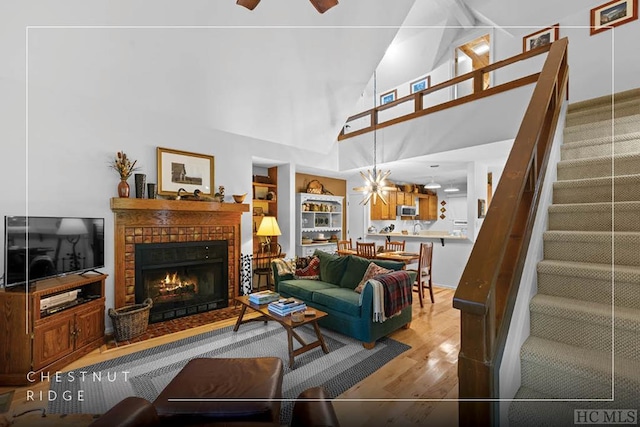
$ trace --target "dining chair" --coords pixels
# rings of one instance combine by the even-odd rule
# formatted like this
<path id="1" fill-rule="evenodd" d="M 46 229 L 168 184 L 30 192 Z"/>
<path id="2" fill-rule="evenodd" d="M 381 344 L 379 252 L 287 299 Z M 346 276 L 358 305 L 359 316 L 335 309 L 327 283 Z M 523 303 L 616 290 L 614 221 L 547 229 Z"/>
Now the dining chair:
<path id="1" fill-rule="evenodd" d="M 386 252 L 390 252 L 399 251 L 404 252 L 405 250 L 405 241 L 387 241 L 386 243 L 385 241 L 384 251 Z"/>
<path id="2" fill-rule="evenodd" d="M 337 243 L 337 249 L 338 251 L 343 250 L 352 250 L 352 240 L 350 239 L 348 240 L 339 240 Z"/>
<path id="3" fill-rule="evenodd" d="M 356 242 L 356 255 L 365 258 L 376 258 L 376 247 L 375 242 L 369 243 Z"/>
<path id="4" fill-rule="evenodd" d="M 256 287 L 252 286 L 252 291 L 259 291 L 262 283 L 262 278 L 266 276 L 266 288 L 268 291 L 271 287 L 272 270 L 271 263 L 272 260 L 279 257 L 281 253 L 281 245 L 278 243 L 272 242 L 263 246 L 260 252 L 256 253 L 254 260 L 254 264 L 253 275 L 257 276 Z"/>
<path id="5" fill-rule="evenodd" d="M 432 276 L 432 264 L 433 242 L 428 242 L 426 243 L 421 243 L 420 248 L 420 256 L 418 262 L 418 270 L 411 270 L 417 272 L 416 278 L 413 284 L 413 291 L 418 293 L 421 308 L 424 307 L 424 289 L 429 289 L 431 302 L 434 303 Z"/>

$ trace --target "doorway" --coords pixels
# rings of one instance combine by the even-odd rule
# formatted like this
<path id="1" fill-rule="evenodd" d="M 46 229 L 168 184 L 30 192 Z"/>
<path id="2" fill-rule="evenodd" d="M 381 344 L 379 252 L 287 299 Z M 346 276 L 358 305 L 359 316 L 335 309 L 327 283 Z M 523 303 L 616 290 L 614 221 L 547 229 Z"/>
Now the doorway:
<path id="1" fill-rule="evenodd" d="M 483 67 L 489 65 L 490 61 L 490 34 L 486 34 L 460 45 L 455 49 L 454 56 L 454 77 L 462 75 Z M 474 90 L 472 78 L 460 83 L 455 86 L 455 98 L 459 98 L 465 96 L 473 94 Z M 490 76 L 488 73 L 483 76 L 483 90 L 490 86 Z"/>

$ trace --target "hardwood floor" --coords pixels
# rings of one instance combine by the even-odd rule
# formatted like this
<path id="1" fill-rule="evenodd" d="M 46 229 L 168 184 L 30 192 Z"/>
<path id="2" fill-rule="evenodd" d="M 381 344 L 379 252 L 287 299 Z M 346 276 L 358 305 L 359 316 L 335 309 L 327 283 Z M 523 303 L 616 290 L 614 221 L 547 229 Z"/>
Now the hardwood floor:
<path id="1" fill-rule="evenodd" d="M 418 299 L 414 298 L 412 323 L 410 329 L 400 329 L 389 336 L 408 345 L 412 348 L 402 354 L 334 400 L 334 406 L 342 427 L 377 426 L 387 425 L 392 426 L 423 425 L 457 426 L 458 404 L 456 400 L 458 387 L 457 370 L 457 360 L 459 349 L 459 312 L 451 307 L 454 290 L 434 287 L 435 305 L 425 301 L 425 308 L 420 308 Z M 235 318 L 151 339 L 123 347 L 109 349 L 105 346 L 67 366 L 64 370 L 75 369 L 207 331 L 234 324 Z M 40 402 L 26 402 L 26 389 L 46 392 L 49 383 L 41 383 L 35 386 L 16 388 L 10 413 L 18 413 L 25 410 L 45 406 Z M 78 419 L 74 425 L 80 426 L 90 424 L 91 416 Z M 15 389 L 0 386 L 0 394 Z"/>

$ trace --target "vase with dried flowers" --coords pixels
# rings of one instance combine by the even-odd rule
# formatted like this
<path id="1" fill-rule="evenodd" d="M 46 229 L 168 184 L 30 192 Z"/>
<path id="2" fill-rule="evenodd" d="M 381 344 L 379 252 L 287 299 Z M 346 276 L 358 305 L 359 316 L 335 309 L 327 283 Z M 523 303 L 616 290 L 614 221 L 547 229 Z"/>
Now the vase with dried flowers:
<path id="1" fill-rule="evenodd" d="M 123 151 L 118 151 L 115 160 L 111 161 L 110 167 L 120 174 L 120 182 L 118 185 L 118 196 L 124 198 L 128 198 L 130 193 L 130 187 L 127 180 L 133 173 L 140 168 L 136 166 L 137 160 L 131 161 Z"/>

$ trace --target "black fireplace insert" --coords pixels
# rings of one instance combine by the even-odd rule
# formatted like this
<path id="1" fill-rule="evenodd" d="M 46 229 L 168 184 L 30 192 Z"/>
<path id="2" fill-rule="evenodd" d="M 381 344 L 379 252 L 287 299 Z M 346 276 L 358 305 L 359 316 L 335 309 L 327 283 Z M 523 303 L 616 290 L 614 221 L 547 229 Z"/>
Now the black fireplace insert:
<path id="1" fill-rule="evenodd" d="M 190 315 L 211 310 L 228 307 L 228 242 L 224 240 L 210 241 L 160 243 L 148 244 L 136 244 L 135 249 L 135 303 L 141 303 L 148 297 L 154 301 L 149 320 L 152 323 Z"/>

